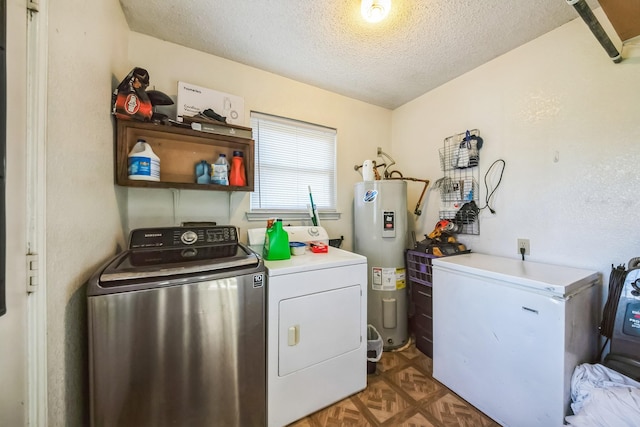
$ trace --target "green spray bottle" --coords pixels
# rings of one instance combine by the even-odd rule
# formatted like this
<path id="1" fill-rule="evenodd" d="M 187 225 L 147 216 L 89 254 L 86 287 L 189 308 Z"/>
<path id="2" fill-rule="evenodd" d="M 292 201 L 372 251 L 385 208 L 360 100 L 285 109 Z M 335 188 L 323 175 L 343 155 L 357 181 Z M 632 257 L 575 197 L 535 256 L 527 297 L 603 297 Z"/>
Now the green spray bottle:
<path id="1" fill-rule="evenodd" d="M 283 260 L 290 259 L 291 255 L 290 250 L 288 233 L 283 228 L 281 219 L 276 219 L 272 224 L 268 225 L 266 232 L 263 250 L 263 256 L 265 260 Z"/>

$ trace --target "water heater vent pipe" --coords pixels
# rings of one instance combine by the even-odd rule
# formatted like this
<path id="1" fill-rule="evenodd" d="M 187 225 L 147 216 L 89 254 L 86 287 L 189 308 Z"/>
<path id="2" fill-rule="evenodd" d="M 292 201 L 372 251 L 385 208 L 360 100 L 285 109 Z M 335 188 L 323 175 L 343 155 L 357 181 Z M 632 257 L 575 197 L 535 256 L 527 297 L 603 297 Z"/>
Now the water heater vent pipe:
<path id="1" fill-rule="evenodd" d="M 383 172 L 383 179 L 387 179 L 391 180 L 396 179 L 408 181 L 420 182 L 424 183 L 424 187 L 416 205 L 414 212 L 415 215 L 420 216 L 422 212 L 420 208 L 425 193 L 430 181 L 425 179 L 421 179 L 408 177 L 404 177 L 400 171 L 396 170 L 388 171 L 389 168 L 396 163 L 392 158 L 379 147 L 377 149 L 377 155 L 383 158 L 385 157 L 390 161 L 385 163 L 385 168 Z M 392 176 L 396 173 L 397 177 Z"/>
<path id="2" fill-rule="evenodd" d="M 401 180 L 419 182 L 424 183 L 424 187 L 419 198 L 414 211 L 414 215 L 420 216 L 422 213 L 421 207 L 423 198 L 425 194 L 430 181 L 426 179 L 422 179 L 409 177 L 404 177 L 402 173 L 398 170 L 388 171 L 389 167 L 397 163 L 389 155 L 382 151 L 381 147 L 377 147 L 377 155 L 384 159 L 385 157 L 389 160 L 379 165 L 373 160 L 373 169 L 375 176 L 375 180 Z M 384 167 L 383 175 L 381 178 L 377 170 L 378 167 Z M 362 168 L 364 171 L 363 165 L 355 165 L 353 170 L 357 171 Z M 364 179 L 364 172 L 363 177 Z"/>

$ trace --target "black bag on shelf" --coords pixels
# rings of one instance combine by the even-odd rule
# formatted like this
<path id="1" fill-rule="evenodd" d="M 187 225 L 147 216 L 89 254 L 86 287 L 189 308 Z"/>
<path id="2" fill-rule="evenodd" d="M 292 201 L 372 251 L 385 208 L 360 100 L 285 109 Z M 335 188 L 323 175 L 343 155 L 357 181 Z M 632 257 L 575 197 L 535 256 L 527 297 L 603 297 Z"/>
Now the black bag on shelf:
<path id="1" fill-rule="evenodd" d="M 470 131 L 466 131 L 464 140 L 460 142 L 459 146 L 455 148 L 452 154 L 452 167 L 460 169 L 479 166 L 479 150 L 482 146 L 483 142 L 482 138 L 476 135 L 471 135 Z"/>
<path id="2" fill-rule="evenodd" d="M 461 225 L 472 224 L 478 219 L 479 209 L 474 201 L 471 201 L 466 203 L 457 211 L 453 220 L 454 224 Z"/>

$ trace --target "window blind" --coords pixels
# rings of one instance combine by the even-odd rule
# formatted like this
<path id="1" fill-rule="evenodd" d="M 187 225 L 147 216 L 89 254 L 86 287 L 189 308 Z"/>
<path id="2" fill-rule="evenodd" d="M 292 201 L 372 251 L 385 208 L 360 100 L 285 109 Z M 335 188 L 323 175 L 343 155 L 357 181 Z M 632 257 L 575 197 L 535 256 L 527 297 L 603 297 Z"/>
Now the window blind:
<path id="1" fill-rule="evenodd" d="M 251 124 L 255 143 L 256 157 L 254 191 L 251 195 L 250 204 L 251 212 L 307 212 L 310 203 L 309 188 L 312 192 L 314 202 L 318 211 L 336 211 L 336 147 L 337 131 L 331 128 L 262 113 L 251 112 Z"/>

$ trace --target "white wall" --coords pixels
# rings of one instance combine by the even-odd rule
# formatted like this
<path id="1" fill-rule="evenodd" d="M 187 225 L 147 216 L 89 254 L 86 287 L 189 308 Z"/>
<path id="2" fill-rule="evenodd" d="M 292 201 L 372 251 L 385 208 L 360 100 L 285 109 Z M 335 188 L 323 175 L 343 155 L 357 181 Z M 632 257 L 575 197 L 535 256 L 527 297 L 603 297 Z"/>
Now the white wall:
<path id="1" fill-rule="evenodd" d="M 587 268 L 601 272 L 606 288 L 612 264 L 626 263 L 631 257 L 640 256 L 640 229 L 637 225 L 640 150 L 640 45 L 630 46 L 623 51 L 624 62 L 615 65 L 580 18 L 571 22 L 454 80 L 393 111 L 392 147 L 396 161 L 410 174 L 425 175 L 434 182 L 444 174 L 440 171 L 438 152 L 445 137 L 475 128 L 479 129 L 484 140 L 480 165 L 480 207 L 485 205 L 484 175 L 495 159 L 505 159 L 506 165 L 503 180 L 491 203 L 497 213 L 493 215 L 486 209 L 481 211 L 479 236 L 460 235 L 459 239 L 474 251 L 517 258 L 516 238 L 530 238 L 531 250 L 530 260 Z M 438 218 L 439 193 L 433 190 L 428 196 L 426 213 L 417 225 L 420 237 L 432 230 Z M 615 42 L 619 41 L 601 10 L 595 12 Z M 410 206 L 417 197 L 416 189 L 409 198 Z M 493 175 L 490 180 L 493 187 L 498 179 Z M 559 162 L 553 162 L 556 151 L 559 156 Z"/>
<path id="2" fill-rule="evenodd" d="M 353 168 L 367 158 L 375 157 L 378 145 L 387 151 L 390 147 L 391 111 L 345 97 L 231 61 L 132 32 L 129 38 L 129 65 L 146 68 L 150 75 L 150 85 L 174 98 L 177 94 L 177 82 L 182 81 L 244 97 L 246 126 L 250 126 L 249 119 L 251 110 L 287 117 L 338 129 L 337 163 L 338 195 L 338 211 L 342 213 L 341 221 L 325 221 L 321 224 L 328 230 L 330 237 L 345 236 L 344 248 L 351 248 L 352 224 L 353 185 L 362 178 Z M 246 239 L 246 229 L 266 226 L 261 222 L 247 222 L 245 214 L 249 208 L 249 193 L 235 193 L 186 190 L 179 191 L 174 219 L 174 191 L 158 189 L 136 189 L 128 189 L 128 230 L 143 226 L 178 225 L 181 221 L 200 220 L 216 221 L 220 224 L 232 224 L 240 227 L 242 240 Z"/>
<path id="3" fill-rule="evenodd" d="M 118 190 L 114 185 L 114 132 L 110 109 L 111 91 L 128 71 L 127 52 L 128 28 L 117 0 L 86 2 L 60 0 L 49 4 L 49 51 L 47 161 L 47 200 L 46 211 L 48 326 L 48 426 L 88 426 L 88 394 L 86 300 L 84 284 L 93 272 L 124 243 L 118 200 Z"/>

